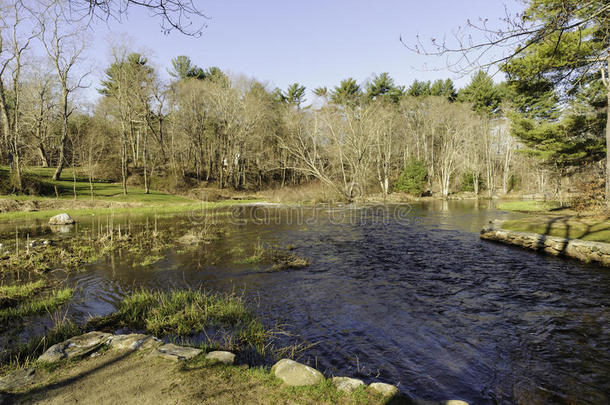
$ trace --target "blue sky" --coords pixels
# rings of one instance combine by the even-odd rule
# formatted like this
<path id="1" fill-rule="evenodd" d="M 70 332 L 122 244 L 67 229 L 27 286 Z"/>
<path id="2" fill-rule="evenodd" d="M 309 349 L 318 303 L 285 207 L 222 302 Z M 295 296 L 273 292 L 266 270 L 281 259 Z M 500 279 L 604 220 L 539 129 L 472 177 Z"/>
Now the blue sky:
<path id="1" fill-rule="evenodd" d="M 126 43 L 131 50 L 144 52 L 159 69 L 164 77 L 171 58 L 181 54 L 188 55 L 200 67 L 218 66 L 223 70 L 252 77 L 284 89 L 295 80 L 310 89 L 320 86 L 334 87 L 344 78 L 353 77 L 361 83 L 376 73 L 388 71 L 398 84 L 409 85 L 414 79 L 427 80 L 450 77 L 460 86 L 469 81 L 450 72 L 426 70 L 426 65 L 442 67 L 444 61 L 417 55 L 404 47 L 399 40 L 400 35 L 407 42 L 415 42 L 418 34 L 427 41 L 432 37 L 448 36 L 468 19 L 475 20 L 482 15 L 495 24 L 504 14 L 504 5 L 517 10 L 516 0 L 432 0 L 428 1 L 368 0 L 259 1 L 233 0 L 193 0 L 209 16 L 208 27 L 200 38 L 188 37 L 176 32 L 166 35 L 161 32 L 159 21 L 144 10 L 133 8 L 124 22 L 96 23 L 94 39 L 90 52 L 100 71 L 109 63 L 110 43 Z"/>

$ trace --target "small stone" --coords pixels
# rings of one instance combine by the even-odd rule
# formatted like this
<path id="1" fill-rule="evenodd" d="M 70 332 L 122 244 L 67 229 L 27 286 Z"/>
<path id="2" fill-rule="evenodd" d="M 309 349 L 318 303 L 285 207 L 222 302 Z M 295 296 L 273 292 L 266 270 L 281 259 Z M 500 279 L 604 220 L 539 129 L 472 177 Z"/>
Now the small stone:
<path id="1" fill-rule="evenodd" d="M 331 380 L 334 386 L 340 391 L 348 393 L 351 393 L 361 386 L 364 386 L 364 382 L 362 380 L 346 377 L 333 377 Z"/>
<path id="2" fill-rule="evenodd" d="M 160 357 L 176 361 L 182 361 L 190 359 L 200 354 L 202 350 L 189 347 L 185 347 L 176 345 L 171 343 L 169 344 L 165 344 L 161 346 L 156 349 L 156 354 Z"/>
<path id="3" fill-rule="evenodd" d="M 57 215 L 50 218 L 49 223 L 51 225 L 70 225 L 75 223 L 74 219 L 72 219 L 67 213 L 63 213 Z"/>
<path id="4" fill-rule="evenodd" d="M 17 388 L 21 388 L 31 384 L 34 378 L 36 370 L 33 368 L 26 368 L 20 369 L 14 371 L 0 379 L 0 391 L 12 390 Z"/>
<path id="5" fill-rule="evenodd" d="M 384 383 L 372 383 L 369 385 L 369 389 L 370 388 L 376 392 L 384 396 L 388 396 L 388 397 L 397 395 L 399 391 L 397 387 L 393 385 Z"/>
<path id="6" fill-rule="evenodd" d="M 208 353 L 205 357 L 206 359 L 216 361 L 225 364 L 232 365 L 234 362 L 235 356 L 236 355 L 232 353 L 227 351 L 213 351 Z"/>
<path id="7" fill-rule="evenodd" d="M 461 400 L 449 400 L 445 402 L 445 405 L 470 405 L 466 402 Z"/>
<path id="8" fill-rule="evenodd" d="M 148 339 L 152 340 L 152 336 L 143 334 L 124 334 L 122 335 L 116 335 L 112 336 L 109 342 L 109 346 L 114 349 L 119 350 L 136 350 L 140 348 Z"/>
<path id="9" fill-rule="evenodd" d="M 289 359 L 280 359 L 271 369 L 272 374 L 281 379 L 285 383 L 290 386 L 302 386 L 318 384 L 324 380 L 324 376 L 317 370 L 311 367 L 299 363 Z"/>
<path id="10" fill-rule="evenodd" d="M 84 356 L 96 350 L 109 341 L 111 334 L 95 331 L 74 337 L 65 341 L 52 346 L 39 357 L 38 361 L 50 363 L 53 363 L 63 359 L 69 359 Z"/>

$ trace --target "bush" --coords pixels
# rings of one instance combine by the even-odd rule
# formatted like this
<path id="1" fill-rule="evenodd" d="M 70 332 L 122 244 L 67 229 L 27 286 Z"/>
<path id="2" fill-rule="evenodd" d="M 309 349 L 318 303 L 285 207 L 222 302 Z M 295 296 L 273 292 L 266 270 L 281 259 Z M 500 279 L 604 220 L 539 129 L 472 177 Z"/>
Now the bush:
<path id="1" fill-rule="evenodd" d="M 411 159 L 406 164 L 398 179 L 394 185 L 394 190 L 404 192 L 415 195 L 420 196 L 424 193 L 427 176 L 427 169 L 424 162 L 416 159 Z"/>
<path id="2" fill-rule="evenodd" d="M 475 190 L 475 176 L 470 172 L 463 174 L 460 184 L 460 190 L 464 192 L 474 192 Z M 479 175 L 478 184 L 478 190 L 480 191 L 483 187 L 484 183 L 480 176 Z"/>

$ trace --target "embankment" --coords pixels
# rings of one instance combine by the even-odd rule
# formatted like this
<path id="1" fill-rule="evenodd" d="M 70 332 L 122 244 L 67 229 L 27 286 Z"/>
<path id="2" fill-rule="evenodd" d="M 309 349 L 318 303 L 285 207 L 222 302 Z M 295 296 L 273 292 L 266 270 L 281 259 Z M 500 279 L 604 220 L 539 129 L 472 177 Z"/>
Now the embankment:
<path id="1" fill-rule="evenodd" d="M 610 243 L 596 242 L 550 236 L 536 233 L 515 231 L 503 229 L 496 224 L 491 224 L 481 229 L 480 236 L 482 239 L 495 241 L 506 244 L 525 248 L 546 253 L 551 255 L 567 257 L 580 260 L 586 262 L 598 263 L 610 267 Z"/>

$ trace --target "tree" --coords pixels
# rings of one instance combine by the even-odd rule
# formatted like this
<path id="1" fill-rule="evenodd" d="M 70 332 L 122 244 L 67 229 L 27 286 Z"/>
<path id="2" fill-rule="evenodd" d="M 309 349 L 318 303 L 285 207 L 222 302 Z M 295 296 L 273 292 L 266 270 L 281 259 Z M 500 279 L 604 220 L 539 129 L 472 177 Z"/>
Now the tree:
<path id="1" fill-rule="evenodd" d="M 610 3 L 606 0 L 526 0 L 524 12 L 513 15 L 508 15 L 503 20 L 507 28 L 498 28 L 489 27 L 485 19 L 480 26 L 469 22 L 466 28 L 482 32 L 487 39 L 478 43 L 462 40 L 471 37 L 463 29 L 455 35 L 457 43 L 453 45 L 444 42 L 440 43 L 432 40 L 432 51 L 429 51 L 420 43 L 412 47 L 415 51 L 429 55 L 444 56 L 457 56 L 448 63 L 450 69 L 462 72 L 494 66 L 507 73 L 510 81 L 534 81 L 543 79 L 551 83 L 564 97 L 569 98 L 582 86 L 587 84 L 595 72 L 599 72 L 596 80 L 602 83 L 606 96 L 606 113 L 605 134 L 600 132 L 599 136 L 605 138 L 606 152 L 610 146 L 610 82 L 608 77 L 610 72 Z M 610 160 L 606 154 L 606 201 L 610 209 Z M 499 49 L 504 51 L 497 57 L 489 59 L 488 55 Z M 555 138 L 546 129 L 539 132 L 549 135 L 551 144 Z"/>
<path id="2" fill-rule="evenodd" d="M 305 94 L 305 90 L 306 90 L 305 86 L 302 86 L 297 83 L 294 83 L 289 86 L 284 95 L 284 100 L 290 104 L 295 105 L 299 110 L 302 103 L 306 102 Z"/>
<path id="3" fill-rule="evenodd" d="M 114 49 L 114 62 L 105 70 L 105 79 L 101 81 L 102 87 L 98 92 L 114 102 L 117 119 L 120 125 L 121 165 L 121 171 L 123 191 L 127 195 L 128 157 L 128 151 L 131 147 L 132 160 L 137 166 L 139 159 L 139 144 L 141 127 L 147 125 L 147 118 L 150 113 L 151 86 L 154 80 L 153 71 L 145 57 L 137 53 L 127 54 L 124 49 Z"/>
<path id="4" fill-rule="evenodd" d="M 366 96 L 368 100 L 386 100 L 394 103 L 398 103 L 404 94 L 404 87 L 395 85 L 394 81 L 386 71 L 374 77 L 372 81 L 368 86 L 366 92 Z"/>
<path id="5" fill-rule="evenodd" d="M 354 78 L 349 78 L 341 81 L 340 85 L 335 87 L 335 89 L 331 92 L 330 99 L 334 104 L 348 106 L 352 106 L 358 103 L 362 94 L 361 89 Z"/>
<path id="6" fill-rule="evenodd" d="M 437 96 L 446 97 L 450 101 L 456 100 L 457 96 L 457 92 L 451 79 L 444 80 L 440 79 L 432 83 L 430 90 L 430 94 L 433 96 Z"/>
<path id="7" fill-rule="evenodd" d="M 81 21 L 84 17 L 89 16 L 99 18 L 103 20 L 115 19 L 120 21 L 126 15 L 131 7 L 139 7 L 148 10 L 152 15 L 160 18 L 162 30 L 166 33 L 176 30 L 184 34 L 194 36 L 200 36 L 207 25 L 201 21 L 194 25 L 194 20 L 205 20 L 209 18 L 201 11 L 198 8 L 193 0 L 69 0 L 70 6 L 70 12 L 65 14 L 70 21 Z"/>
<path id="8" fill-rule="evenodd" d="M 427 176 L 427 170 L 424 162 L 415 158 L 411 158 L 406 163 L 398 179 L 394 185 L 394 189 L 398 191 L 404 192 L 418 196 L 420 196 L 424 193 Z"/>
<path id="9" fill-rule="evenodd" d="M 37 13 L 41 32 L 40 39 L 55 69 L 61 90 L 60 103 L 60 111 L 62 119 L 62 125 L 60 138 L 59 153 L 56 169 L 53 175 L 53 180 L 59 180 L 65 163 L 65 155 L 68 138 L 69 118 L 72 113 L 70 106 L 70 97 L 75 90 L 86 87 L 83 82 L 90 72 L 75 75 L 75 68 L 82 58 L 86 45 L 83 35 L 84 27 L 76 25 L 68 25 L 64 18 L 66 12 L 64 2 L 59 0 Z"/>
<path id="10" fill-rule="evenodd" d="M 171 60 L 172 69 L 167 71 L 172 77 L 177 80 L 184 80 L 189 78 L 193 78 L 201 80 L 205 79 L 206 75 L 203 69 L 193 64 L 190 58 L 184 55 L 181 55 L 176 57 Z"/>
<path id="11" fill-rule="evenodd" d="M 473 77 L 470 83 L 465 87 L 459 91 L 458 96 L 459 101 L 471 103 L 475 111 L 489 115 L 496 115 L 500 113 L 500 105 L 502 101 L 501 93 L 498 88 L 494 83 L 492 77 L 483 71 L 478 71 Z"/>
<path id="12" fill-rule="evenodd" d="M 425 96 L 429 96 L 431 94 L 430 87 L 430 81 L 423 81 L 415 80 L 407 90 L 407 95 L 415 97 Z"/>

